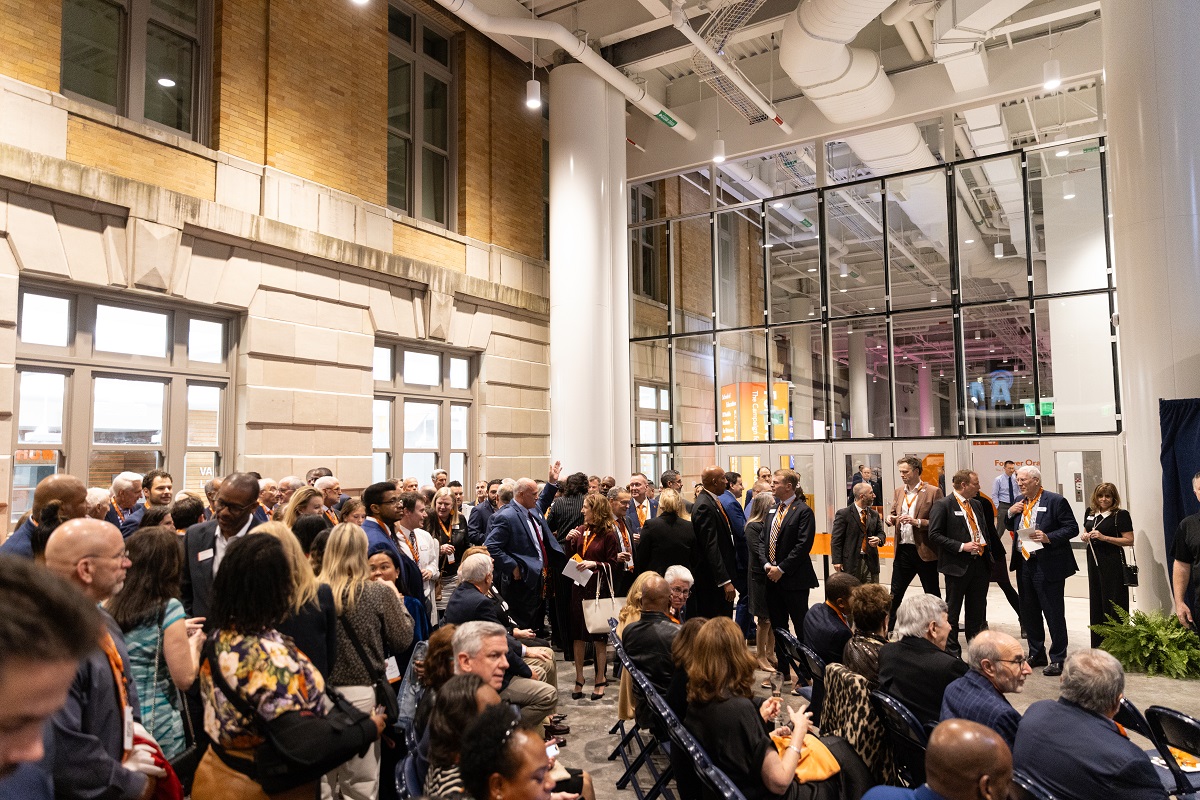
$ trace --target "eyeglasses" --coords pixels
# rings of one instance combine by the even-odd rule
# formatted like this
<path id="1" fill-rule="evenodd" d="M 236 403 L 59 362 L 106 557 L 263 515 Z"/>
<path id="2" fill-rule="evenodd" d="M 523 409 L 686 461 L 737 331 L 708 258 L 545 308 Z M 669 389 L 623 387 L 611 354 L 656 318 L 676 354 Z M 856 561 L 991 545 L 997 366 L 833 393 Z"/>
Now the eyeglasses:
<path id="1" fill-rule="evenodd" d="M 1010 663 L 1018 666 L 1019 667 L 1027 663 L 1027 659 L 1024 655 L 1011 659 L 996 659 L 996 662 L 1001 663 Z"/>
<path id="2" fill-rule="evenodd" d="M 129 557 L 127 549 L 123 549 L 119 553 L 111 555 L 105 554 L 89 554 L 80 558 L 81 561 L 85 559 L 97 559 L 101 558 L 122 561 L 126 560 Z"/>
<path id="3" fill-rule="evenodd" d="M 214 500 L 213 504 L 214 510 L 227 509 L 234 513 L 240 513 L 249 509 L 259 501 L 256 498 L 246 503 L 238 505 L 232 504 L 218 497 Z"/>
<path id="4" fill-rule="evenodd" d="M 670 593 L 674 595 L 689 596 L 691 590 L 689 588 L 670 587 Z"/>

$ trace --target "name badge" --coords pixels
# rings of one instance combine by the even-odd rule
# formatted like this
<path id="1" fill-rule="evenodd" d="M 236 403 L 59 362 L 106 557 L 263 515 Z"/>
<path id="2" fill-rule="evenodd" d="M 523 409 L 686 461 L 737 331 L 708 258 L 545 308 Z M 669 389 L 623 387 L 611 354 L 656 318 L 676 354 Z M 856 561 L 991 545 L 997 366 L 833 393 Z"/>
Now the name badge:
<path id="1" fill-rule="evenodd" d="M 402 676 L 399 670 L 396 658 L 394 656 L 388 658 L 385 662 L 385 676 L 389 682 L 395 682 L 401 679 Z"/>
<path id="2" fill-rule="evenodd" d="M 965 517 L 965 512 L 964 512 L 960 510 L 959 511 L 955 511 L 953 512 L 955 516 L 964 517 Z"/>
<path id="3" fill-rule="evenodd" d="M 133 749 L 134 741 L 134 725 L 133 710 L 131 706 L 126 706 L 124 710 L 123 750 L 129 751 Z"/>
<path id="4" fill-rule="evenodd" d="M 1092 515 L 1089 515 L 1085 517 L 1085 522 L 1090 522 L 1094 520 L 1096 516 Z"/>
<path id="5" fill-rule="evenodd" d="M 1046 507 L 1036 507 L 1034 511 L 1038 513 L 1047 511 Z"/>
<path id="6" fill-rule="evenodd" d="M 197 558 L 198 562 L 202 562 L 210 560 L 214 557 L 214 549 L 210 548 L 199 552 Z"/>

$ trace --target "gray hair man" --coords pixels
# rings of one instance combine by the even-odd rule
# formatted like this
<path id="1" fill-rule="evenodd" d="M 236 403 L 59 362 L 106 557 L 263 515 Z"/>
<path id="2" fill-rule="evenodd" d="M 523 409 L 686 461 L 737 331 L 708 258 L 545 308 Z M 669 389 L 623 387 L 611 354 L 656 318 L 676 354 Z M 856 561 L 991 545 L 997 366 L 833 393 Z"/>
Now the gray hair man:
<path id="1" fill-rule="evenodd" d="M 303 479 L 294 475 L 281 478 L 278 483 L 279 499 L 278 503 L 286 505 L 290 500 L 294 492 L 306 484 Z"/>
<path id="2" fill-rule="evenodd" d="M 92 487 L 87 490 L 86 499 L 86 516 L 102 520 L 106 519 L 107 515 L 111 510 L 112 495 L 110 490 L 102 487 Z"/>
<path id="3" fill-rule="evenodd" d="M 946 603 L 939 597 L 922 593 L 905 597 L 898 609 L 894 640 L 881 648 L 879 655 L 880 689 L 903 703 L 923 724 L 932 725 L 939 720 L 945 689 L 950 683 L 966 674 L 968 668 L 964 661 L 944 651 L 950 630 Z"/>
<path id="4" fill-rule="evenodd" d="M 142 474 L 130 471 L 123 471 L 114 477 L 110 490 L 111 494 L 110 507 L 104 519 L 120 528 L 126 519 L 134 510 L 142 496 Z"/>
<path id="5" fill-rule="evenodd" d="M 1011 748 L 1015 745 L 1017 730 L 1021 715 L 1003 695 L 1022 692 L 1027 676 L 1031 673 L 1020 641 L 1005 633 L 993 630 L 986 630 L 979 633 L 968 645 L 967 659 L 970 671 L 946 687 L 941 710 L 941 719 L 959 718 L 975 721 L 997 732 Z"/>
<path id="6" fill-rule="evenodd" d="M 501 697 L 519 708 L 522 719 L 528 725 L 540 724 L 554 712 L 558 698 L 557 689 L 530 677 L 513 676 L 508 656 L 509 648 L 506 628 L 498 623 L 478 620 L 473 620 L 458 625 L 452 640 L 456 674 L 475 674 L 499 692 Z M 528 673 L 528 668 L 523 662 L 518 666 Z"/>

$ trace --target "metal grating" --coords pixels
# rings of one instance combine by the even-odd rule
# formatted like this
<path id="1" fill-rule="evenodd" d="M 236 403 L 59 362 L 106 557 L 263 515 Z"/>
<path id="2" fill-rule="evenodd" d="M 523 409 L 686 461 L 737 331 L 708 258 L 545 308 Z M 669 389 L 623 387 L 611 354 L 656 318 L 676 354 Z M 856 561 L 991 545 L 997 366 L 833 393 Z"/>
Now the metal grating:
<path id="1" fill-rule="evenodd" d="M 726 6 L 712 13 L 697 33 L 716 51 L 722 54 L 731 36 L 747 24 L 754 14 L 764 4 L 766 0 L 742 0 Z M 764 121 L 768 118 L 749 97 L 732 83 L 726 76 L 716 69 L 709 59 L 700 52 L 693 54 L 693 68 L 698 78 L 708 85 L 752 125 Z M 730 62 L 730 67 L 736 71 L 737 67 Z"/>

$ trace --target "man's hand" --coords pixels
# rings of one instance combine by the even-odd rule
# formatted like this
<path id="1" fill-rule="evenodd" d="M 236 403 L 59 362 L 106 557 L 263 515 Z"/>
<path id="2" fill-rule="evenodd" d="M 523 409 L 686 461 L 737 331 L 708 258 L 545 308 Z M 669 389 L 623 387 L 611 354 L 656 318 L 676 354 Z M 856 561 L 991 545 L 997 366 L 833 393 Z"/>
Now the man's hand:
<path id="1" fill-rule="evenodd" d="M 514 579 L 520 580 L 521 576 L 519 567 L 514 567 L 513 574 Z"/>
<path id="2" fill-rule="evenodd" d="M 836 572 L 840 572 L 844 571 L 844 566 L 841 564 L 832 564 L 833 568 Z"/>
<path id="3" fill-rule="evenodd" d="M 886 524 L 890 526 L 894 526 L 897 522 L 896 514 L 889 514 L 885 520 Z"/>
<path id="4" fill-rule="evenodd" d="M 434 577 L 434 573 L 428 569 L 422 569 L 421 572 L 422 578 L 427 581 L 432 579 Z"/>
<path id="5" fill-rule="evenodd" d="M 1043 532 L 1039 530 L 1035 530 L 1030 537 L 1032 541 L 1044 544 L 1049 544 L 1051 539 Z"/>
<path id="6" fill-rule="evenodd" d="M 449 555 L 454 553 L 455 551 L 454 545 L 448 543 L 440 546 L 439 550 L 442 555 Z"/>
<path id="7" fill-rule="evenodd" d="M 1191 610 L 1185 602 L 1181 601 L 1176 604 L 1175 613 L 1177 618 L 1184 627 L 1191 628 L 1193 623 L 1193 619 Z"/>
<path id="8" fill-rule="evenodd" d="M 878 547 L 882 546 L 883 542 L 879 537 L 872 536 L 867 538 L 867 544 L 873 547 Z"/>
<path id="9" fill-rule="evenodd" d="M 631 555 L 627 552 L 620 552 L 617 556 L 617 560 L 621 562 L 627 562 L 631 560 Z"/>
<path id="10" fill-rule="evenodd" d="M 723 586 L 725 600 L 731 602 L 736 598 L 736 590 L 732 583 L 728 583 Z"/>
<path id="11" fill-rule="evenodd" d="M 766 568 L 767 578 L 774 582 L 778 582 L 783 577 L 783 571 L 777 566 L 772 565 Z"/>
<path id="12" fill-rule="evenodd" d="M 961 552 L 967 553 L 972 555 L 976 555 L 982 552 L 981 546 L 977 543 L 972 541 L 973 542 L 968 542 L 963 545 Z"/>
<path id="13" fill-rule="evenodd" d="M 528 629 L 514 628 L 512 635 L 518 639 L 528 639 L 535 638 L 535 631 Z"/>
<path id="14" fill-rule="evenodd" d="M 561 471 L 561 461 L 556 461 L 549 467 L 548 480 L 549 484 L 557 484 L 558 482 Z"/>
<path id="15" fill-rule="evenodd" d="M 1011 505 L 1007 512 L 1007 516 L 1013 516 L 1022 513 L 1024 509 L 1025 500 L 1021 500 Z"/>

